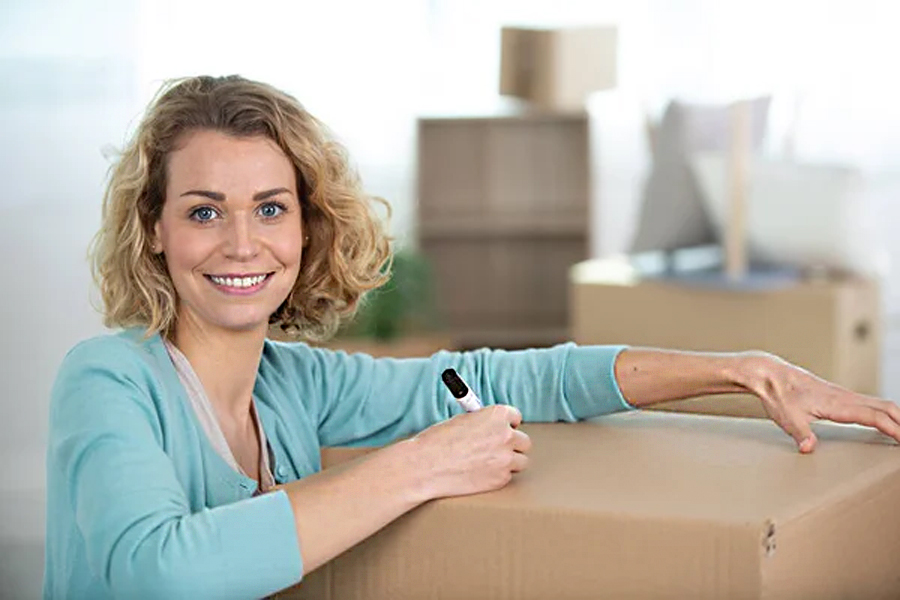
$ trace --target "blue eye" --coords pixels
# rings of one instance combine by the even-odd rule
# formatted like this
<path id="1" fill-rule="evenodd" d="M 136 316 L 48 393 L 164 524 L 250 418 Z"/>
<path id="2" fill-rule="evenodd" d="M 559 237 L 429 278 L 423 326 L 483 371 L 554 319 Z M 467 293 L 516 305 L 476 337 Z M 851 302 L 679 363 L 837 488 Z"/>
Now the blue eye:
<path id="1" fill-rule="evenodd" d="M 269 219 L 274 218 L 280 215 L 285 210 L 284 206 L 277 203 L 271 202 L 272 203 L 267 203 L 261 206 L 259 210 L 262 217 Z"/>
<path id="2" fill-rule="evenodd" d="M 211 207 L 207 206 L 202 206 L 197 208 L 191 212 L 190 217 L 194 220 L 200 222 L 207 222 L 215 218 L 217 214 L 215 210 Z"/>

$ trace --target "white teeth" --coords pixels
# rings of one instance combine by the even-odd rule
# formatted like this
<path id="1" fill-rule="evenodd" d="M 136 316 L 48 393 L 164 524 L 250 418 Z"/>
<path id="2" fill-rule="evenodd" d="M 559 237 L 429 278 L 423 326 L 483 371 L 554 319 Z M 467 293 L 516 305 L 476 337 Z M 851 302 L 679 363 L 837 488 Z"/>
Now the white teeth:
<path id="1" fill-rule="evenodd" d="M 237 277 L 239 278 L 212 276 L 212 274 L 210 277 L 212 281 L 218 285 L 222 285 L 227 287 L 244 288 L 255 286 L 262 282 L 266 277 L 266 275 L 262 275 L 246 277 Z"/>

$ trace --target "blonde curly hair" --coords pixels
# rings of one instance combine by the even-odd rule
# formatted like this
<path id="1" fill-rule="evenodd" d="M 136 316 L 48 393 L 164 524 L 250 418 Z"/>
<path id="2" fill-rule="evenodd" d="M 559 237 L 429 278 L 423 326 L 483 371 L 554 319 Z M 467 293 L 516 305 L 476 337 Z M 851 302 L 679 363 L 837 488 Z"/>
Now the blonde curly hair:
<path id="1" fill-rule="evenodd" d="M 383 284 L 389 278 L 390 242 L 382 222 L 376 215 L 373 202 L 381 203 L 391 213 L 386 201 L 364 194 L 357 174 L 350 166 L 345 148 L 336 141 L 325 126 L 306 111 L 295 98 L 269 85 L 236 76 L 217 77 L 199 76 L 168 81 L 155 96 L 133 136 L 112 165 L 103 203 L 101 227 L 90 246 L 91 271 L 100 290 L 105 324 L 109 327 L 144 326 L 148 335 L 158 332 L 171 335 L 177 318 L 177 295 L 163 256 L 153 252 L 154 226 L 160 217 L 165 199 L 168 157 L 189 131 L 213 130 L 239 137 L 264 136 L 274 141 L 294 164 L 304 229 L 308 236 L 297 281 L 286 299 L 269 320 L 287 332 L 311 340 L 322 340 L 333 334 L 343 320 L 353 315 L 364 293 Z"/>

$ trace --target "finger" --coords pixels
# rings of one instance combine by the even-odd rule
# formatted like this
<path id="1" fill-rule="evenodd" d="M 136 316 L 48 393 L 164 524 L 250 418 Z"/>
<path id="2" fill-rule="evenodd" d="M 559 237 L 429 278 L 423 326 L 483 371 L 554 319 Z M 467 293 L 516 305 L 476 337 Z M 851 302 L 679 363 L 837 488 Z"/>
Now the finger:
<path id="1" fill-rule="evenodd" d="M 885 409 L 889 415 L 896 423 L 900 424 L 900 407 L 895 402 L 889 401 L 881 401 L 886 405 Z"/>
<path id="2" fill-rule="evenodd" d="M 516 428 L 521 424 L 522 420 L 522 414 L 516 407 L 508 405 L 497 405 L 502 406 L 505 410 L 505 417 L 507 421 L 511 427 Z"/>
<path id="3" fill-rule="evenodd" d="M 840 404 L 830 409 L 826 418 L 839 423 L 859 424 L 875 428 L 886 435 L 900 442 L 900 424 L 885 410 L 880 410 L 871 406 L 863 405 Z"/>
<path id="4" fill-rule="evenodd" d="M 885 429 L 878 427 L 879 430 L 900 442 L 900 406 L 891 401 L 876 399 L 871 399 L 872 407 L 887 415 L 888 421 L 883 423 Z"/>
<path id="5" fill-rule="evenodd" d="M 879 398 L 865 397 L 864 404 L 876 410 L 879 410 L 887 414 L 890 419 L 900 427 L 900 406 L 891 401 L 878 399 Z"/>
<path id="6" fill-rule="evenodd" d="M 900 406 L 891 401 L 882 401 L 886 404 L 885 411 L 894 423 L 900 426 Z M 900 442 L 900 438 L 893 436 L 896 441 Z"/>
<path id="7" fill-rule="evenodd" d="M 816 446 L 817 442 L 817 438 L 814 432 L 810 431 L 810 434 L 803 440 L 798 444 L 798 450 L 803 454 L 807 454 L 813 452 Z"/>
<path id="8" fill-rule="evenodd" d="M 519 452 L 515 452 L 512 457 L 510 469 L 511 472 L 520 472 L 525 470 L 529 465 L 530 460 L 527 455 Z"/>
<path id="9" fill-rule="evenodd" d="M 800 452 L 805 454 L 813 451 L 815 447 L 817 439 L 812 431 L 809 423 L 801 418 L 786 416 L 785 421 L 779 423 L 783 430 L 792 437 L 797 445 Z"/>
<path id="10" fill-rule="evenodd" d="M 525 433 L 519 430 L 513 430 L 512 447 L 515 451 L 522 453 L 526 453 L 531 449 L 532 443 L 531 438 Z"/>

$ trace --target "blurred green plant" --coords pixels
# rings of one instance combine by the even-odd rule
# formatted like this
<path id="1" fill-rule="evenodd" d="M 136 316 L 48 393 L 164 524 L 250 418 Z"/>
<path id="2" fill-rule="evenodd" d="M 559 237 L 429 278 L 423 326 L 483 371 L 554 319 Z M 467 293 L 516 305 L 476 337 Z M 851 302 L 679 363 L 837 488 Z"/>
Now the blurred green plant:
<path id="1" fill-rule="evenodd" d="M 390 341 L 400 337 L 433 331 L 439 328 L 439 321 L 435 305 L 434 283 L 431 265 L 424 255 L 410 248 L 403 248 L 395 252 L 390 266 L 391 277 L 384 285 L 368 293 L 364 298 L 354 319 L 345 325 L 338 334 L 342 337 L 367 338 L 379 341 Z"/>

